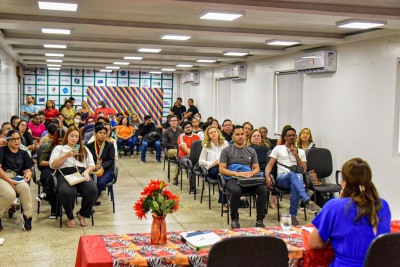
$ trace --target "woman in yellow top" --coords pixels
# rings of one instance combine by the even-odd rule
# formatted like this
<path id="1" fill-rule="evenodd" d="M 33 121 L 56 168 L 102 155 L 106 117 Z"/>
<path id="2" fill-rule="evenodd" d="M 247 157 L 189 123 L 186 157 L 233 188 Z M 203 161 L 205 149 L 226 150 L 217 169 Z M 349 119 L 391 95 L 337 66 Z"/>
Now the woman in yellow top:
<path id="1" fill-rule="evenodd" d="M 117 139 L 118 137 L 117 144 L 118 150 L 120 150 L 121 146 L 125 144 L 125 145 L 129 146 L 130 150 L 130 155 L 133 159 L 134 145 L 137 141 L 137 137 L 133 135 L 135 134 L 135 129 L 131 126 L 130 125 L 127 117 L 123 117 L 121 120 L 120 125 L 118 125 L 116 129 L 116 133 Z"/>
<path id="2" fill-rule="evenodd" d="M 72 107 L 72 103 L 70 100 L 66 100 L 65 103 L 65 107 L 61 110 L 61 114 L 65 117 L 65 121 L 66 125 L 70 125 L 74 123 L 74 117 L 76 114 L 76 110 Z"/>

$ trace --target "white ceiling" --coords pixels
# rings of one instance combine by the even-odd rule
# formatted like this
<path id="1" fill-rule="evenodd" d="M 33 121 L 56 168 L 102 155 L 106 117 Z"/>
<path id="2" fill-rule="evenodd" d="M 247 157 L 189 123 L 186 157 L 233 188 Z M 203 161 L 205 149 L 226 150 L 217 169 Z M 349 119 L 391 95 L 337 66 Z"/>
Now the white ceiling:
<path id="1" fill-rule="evenodd" d="M 78 12 L 39 10 L 37 0 L 0 0 L 0 45 L 6 50 L 23 66 L 46 66 L 45 52 L 64 53 L 62 67 L 104 68 L 116 61 L 123 61 L 123 56 L 144 56 L 142 61 L 130 61 L 129 69 L 145 69 L 175 68 L 176 64 L 183 63 L 195 64 L 192 70 L 275 56 L 293 52 L 386 36 L 400 33 L 400 0 L 317 0 L 268 1 L 264 0 L 203 0 L 191 1 L 149 0 L 145 1 L 127 0 L 65 0 L 60 2 L 78 2 Z M 336 22 L 353 18 L 388 20 L 387 24 L 378 30 L 364 31 L 336 28 Z M 232 22 L 200 20 L 198 14 L 207 9 L 246 11 L 244 16 Z M 301 41 L 301 45 L 288 48 L 268 46 L 264 42 L 271 39 L 292 39 Z M 51 35 L 41 33 L 41 27 L 71 28 L 71 35 Z M 170 41 L 159 38 L 164 33 L 188 34 L 193 37 L 187 41 Z M 234 50 L 251 52 L 246 58 L 229 57 L 223 56 L 221 52 Z M 161 48 L 163 52 L 156 54 L 140 53 L 136 50 L 142 47 Z M 67 49 L 43 49 L 44 43 L 59 44 L 67 44 Z M 217 59 L 217 63 L 196 63 L 199 58 Z M 177 68 L 178 72 L 185 69 Z"/>

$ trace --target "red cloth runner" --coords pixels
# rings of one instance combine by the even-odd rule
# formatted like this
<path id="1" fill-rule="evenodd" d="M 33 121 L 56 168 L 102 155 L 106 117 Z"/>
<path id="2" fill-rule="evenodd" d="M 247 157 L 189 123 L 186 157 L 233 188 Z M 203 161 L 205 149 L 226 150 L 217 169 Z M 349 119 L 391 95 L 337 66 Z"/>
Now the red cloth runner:
<path id="1" fill-rule="evenodd" d="M 76 259 L 75 267 L 112 267 L 113 263 L 111 256 L 107 249 L 104 241 L 102 237 L 98 235 L 94 236 L 81 236 L 79 241 Z"/>

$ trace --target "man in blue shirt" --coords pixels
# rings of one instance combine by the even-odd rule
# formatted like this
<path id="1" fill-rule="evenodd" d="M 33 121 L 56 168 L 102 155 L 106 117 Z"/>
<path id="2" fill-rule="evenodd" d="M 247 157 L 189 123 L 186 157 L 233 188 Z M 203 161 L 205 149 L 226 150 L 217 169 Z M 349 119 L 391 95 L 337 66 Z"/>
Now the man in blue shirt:
<path id="1" fill-rule="evenodd" d="M 28 121 L 29 120 L 29 116 L 33 115 L 38 112 L 38 107 L 34 105 L 34 100 L 32 96 L 31 95 L 27 95 L 26 98 L 26 104 L 22 105 L 20 109 L 21 111 L 21 119 Z"/>

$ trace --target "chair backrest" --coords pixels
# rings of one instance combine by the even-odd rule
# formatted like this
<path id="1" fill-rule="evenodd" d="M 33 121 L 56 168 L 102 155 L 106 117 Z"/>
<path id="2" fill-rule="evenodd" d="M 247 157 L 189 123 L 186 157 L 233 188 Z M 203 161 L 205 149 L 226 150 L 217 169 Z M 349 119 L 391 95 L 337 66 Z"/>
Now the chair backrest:
<path id="1" fill-rule="evenodd" d="M 228 266 L 232 267 L 241 266 L 263 267 L 267 266 L 280 267 L 288 267 L 288 251 L 285 242 L 281 239 L 271 236 L 239 236 L 237 237 L 233 237 L 221 240 L 212 246 L 209 252 L 207 267 L 213 267 Z"/>
<path id="2" fill-rule="evenodd" d="M 218 176 L 218 186 L 220 191 L 223 192 L 225 188 L 225 184 L 226 184 L 225 178 L 223 174 L 219 173 Z"/>
<path id="3" fill-rule="evenodd" d="M 277 163 L 275 163 L 270 174 L 276 179 L 277 177 Z M 269 150 L 267 153 L 266 165 L 268 165 L 270 159 L 270 155 L 272 151 L 273 150 Z"/>
<path id="4" fill-rule="evenodd" d="M 383 234 L 374 239 L 369 247 L 365 258 L 364 267 L 389 266 L 399 266 L 400 262 L 400 232 L 398 233 L 393 233 Z"/>
<path id="5" fill-rule="evenodd" d="M 114 179 L 113 183 L 114 185 L 117 181 L 119 172 L 119 166 L 115 165 L 114 172 Z"/>
<path id="6" fill-rule="evenodd" d="M 191 144 L 190 153 L 189 159 L 190 159 L 194 167 L 197 162 L 198 162 L 202 149 L 202 140 L 196 140 Z"/>
<path id="7" fill-rule="evenodd" d="M 328 149 L 324 148 L 311 148 L 306 151 L 307 165 L 307 169 L 308 171 L 313 170 L 317 173 L 318 178 L 323 179 L 328 177 L 332 174 L 333 168 L 332 161 L 332 157 L 331 153 Z"/>

